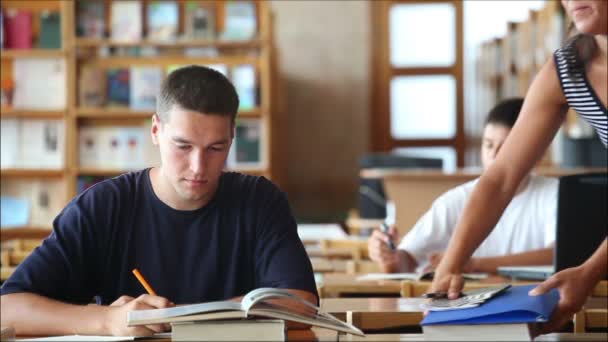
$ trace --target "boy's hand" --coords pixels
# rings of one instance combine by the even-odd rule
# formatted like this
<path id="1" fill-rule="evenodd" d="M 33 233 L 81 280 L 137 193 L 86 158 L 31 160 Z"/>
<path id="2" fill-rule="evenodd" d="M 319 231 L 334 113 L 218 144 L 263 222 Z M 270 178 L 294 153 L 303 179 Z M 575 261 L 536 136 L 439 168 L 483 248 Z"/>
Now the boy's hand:
<path id="1" fill-rule="evenodd" d="M 109 335 L 120 336 L 147 336 L 170 330 L 170 325 L 166 324 L 145 325 L 129 327 L 127 325 L 127 314 L 129 311 L 172 307 L 176 305 L 163 297 L 144 294 L 136 298 L 128 296 L 122 296 L 115 301 L 109 306 L 105 321 L 105 329 Z"/>
<path id="2" fill-rule="evenodd" d="M 391 225 L 388 235 L 378 230 L 374 230 L 368 241 L 368 250 L 370 259 L 380 264 L 384 268 L 388 268 L 399 263 L 399 255 L 396 250 L 391 250 L 389 246 L 389 240 L 392 240 L 395 246 L 397 245 L 397 233 L 395 227 Z"/>

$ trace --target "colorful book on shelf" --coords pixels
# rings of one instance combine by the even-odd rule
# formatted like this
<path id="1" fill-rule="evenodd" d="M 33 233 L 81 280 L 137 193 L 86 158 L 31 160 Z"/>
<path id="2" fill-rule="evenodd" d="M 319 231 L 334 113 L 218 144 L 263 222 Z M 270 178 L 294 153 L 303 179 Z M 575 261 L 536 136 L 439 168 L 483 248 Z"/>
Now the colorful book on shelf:
<path id="1" fill-rule="evenodd" d="M 262 149 L 262 144 L 263 130 L 262 121 L 258 119 L 238 119 L 236 125 L 235 136 L 227 162 L 227 166 L 232 168 L 245 167 L 259 167 L 263 166 Z"/>
<path id="2" fill-rule="evenodd" d="M 154 1 L 149 3 L 147 20 L 148 30 L 147 32 L 149 41 L 174 41 L 177 37 L 179 17 L 179 13 L 178 4 L 174 1 Z"/>
<path id="3" fill-rule="evenodd" d="M 66 78 L 66 63 L 65 59 L 59 58 L 27 58 L 13 60 L 13 76 L 15 80 L 15 88 L 13 96 L 13 104 L 14 108 L 40 110 L 64 110 L 66 106 L 66 91 L 67 87 Z"/>
<path id="4" fill-rule="evenodd" d="M 129 106 L 130 96 L 130 70 L 126 68 L 121 68 L 117 69 L 111 69 L 107 70 L 107 99 L 108 105 L 112 106 L 116 106 L 125 107 Z"/>
<path id="5" fill-rule="evenodd" d="M 327 313 L 321 312 L 319 307 L 283 289 L 271 288 L 258 288 L 247 293 L 239 302 L 230 300 L 179 306 L 169 308 L 129 311 L 127 317 L 127 326 L 185 322 L 199 322 L 215 320 L 238 320 L 252 318 L 266 318 L 297 322 L 357 335 L 363 336 L 362 332 L 352 325 L 341 321 Z M 290 306 L 272 303 L 278 299 L 291 303 Z M 292 308 L 296 307 L 303 308 L 297 311 Z"/>
<path id="6" fill-rule="evenodd" d="M 77 25 L 76 32 L 78 37 L 98 39 L 104 38 L 105 34 L 105 6 L 103 1 L 99 0 L 81 0 L 76 2 L 77 10 Z"/>
<path id="7" fill-rule="evenodd" d="M 144 167 L 147 156 L 147 151 L 144 145 L 146 141 L 144 127 L 110 127 L 84 126 L 80 128 L 79 145 L 79 164 L 81 167 L 101 169 L 118 169 L 122 170 L 137 169 Z"/>
<path id="8" fill-rule="evenodd" d="M 163 77 L 163 73 L 160 67 L 137 66 L 139 67 L 131 67 L 130 72 L 130 108 L 136 110 L 145 110 L 154 111 L 156 107 L 156 99 L 160 90 Z"/>
<path id="9" fill-rule="evenodd" d="M 245 40 L 254 39 L 257 29 L 256 5 L 251 1 L 227 1 L 224 10 L 225 15 L 224 20 L 224 30 L 222 34 L 222 39 L 227 40 Z"/>
<path id="10" fill-rule="evenodd" d="M 216 32 L 215 27 L 215 8 L 213 2 L 193 1 L 191 0 L 186 3 L 186 8 L 184 22 L 185 22 L 184 26 L 185 36 L 187 40 L 211 40 L 215 39 Z"/>
<path id="11" fill-rule="evenodd" d="M 79 105 L 85 107 L 100 107 L 106 105 L 106 91 L 107 93 L 106 75 L 103 69 L 97 67 L 92 65 L 85 65 L 81 68 L 79 80 Z"/>
<path id="12" fill-rule="evenodd" d="M 142 38 L 142 5 L 141 1 L 135 0 L 122 0 L 120 1 L 112 1 L 111 6 L 111 39 L 118 42 L 139 42 Z"/>
<path id="13" fill-rule="evenodd" d="M 253 109 L 257 106 L 256 93 L 256 71 L 253 65 L 244 64 L 236 66 L 231 69 L 231 78 L 239 97 L 239 111 L 248 111 Z"/>
<path id="14" fill-rule="evenodd" d="M 559 300 L 559 293 L 555 289 L 543 295 L 537 296 L 529 296 L 528 292 L 537 285 L 527 285 L 523 286 L 514 286 L 480 305 L 476 307 L 455 310 L 439 311 L 431 311 L 426 315 L 421 323 L 425 338 L 432 340 L 470 340 L 472 336 L 480 340 L 531 340 L 533 323 L 545 322 L 549 319 Z"/>
<path id="15" fill-rule="evenodd" d="M 21 167 L 41 169 L 60 169 L 64 167 L 64 161 L 65 129 L 63 121 L 59 120 L 22 120 L 20 130 L 21 130 L 19 148 L 20 146 Z"/>
<path id="16" fill-rule="evenodd" d="M 62 45 L 61 42 L 61 17 L 59 11 L 42 11 L 40 14 L 40 31 L 38 37 L 37 47 L 45 49 L 60 49 Z"/>
<path id="17" fill-rule="evenodd" d="M 13 118 L 4 118 L 0 120 L 0 168 L 16 168 L 19 164 L 19 153 L 20 129 L 20 121 Z"/>
<path id="18" fill-rule="evenodd" d="M 32 48 L 32 39 L 33 35 L 32 30 L 32 12 L 25 10 L 8 9 L 4 14 L 5 43 L 4 47 L 8 49 L 28 49 Z"/>
<path id="19" fill-rule="evenodd" d="M 27 199 L 11 196 L 0 196 L 0 225 L 3 229 L 24 226 L 28 225 L 30 213 L 30 203 Z"/>

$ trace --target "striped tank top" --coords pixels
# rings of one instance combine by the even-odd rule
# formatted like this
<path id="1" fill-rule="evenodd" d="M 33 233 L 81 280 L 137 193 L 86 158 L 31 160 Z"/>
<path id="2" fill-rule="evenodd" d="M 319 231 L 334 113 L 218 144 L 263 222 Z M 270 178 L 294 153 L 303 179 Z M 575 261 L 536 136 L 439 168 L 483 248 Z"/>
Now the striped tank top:
<path id="1" fill-rule="evenodd" d="M 603 144 L 608 147 L 607 142 L 608 110 L 602 103 L 587 79 L 583 63 L 579 59 L 573 42 L 566 46 L 557 50 L 554 54 L 554 58 L 560 83 L 569 107 L 573 109 L 594 128 Z"/>

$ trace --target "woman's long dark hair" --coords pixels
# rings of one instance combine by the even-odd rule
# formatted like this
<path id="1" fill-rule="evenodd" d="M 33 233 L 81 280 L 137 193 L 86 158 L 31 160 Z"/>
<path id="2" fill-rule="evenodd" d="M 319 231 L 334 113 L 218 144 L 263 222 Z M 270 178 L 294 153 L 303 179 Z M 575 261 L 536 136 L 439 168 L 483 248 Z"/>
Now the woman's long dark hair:
<path id="1" fill-rule="evenodd" d="M 578 31 L 575 26 L 573 21 L 571 22 L 568 29 L 568 37 L 565 42 L 564 47 L 573 44 L 574 48 L 577 52 L 578 59 L 582 64 L 586 66 L 589 61 L 594 57 L 598 50 L 597 43 L 592 35 L 583 34 Z"/>

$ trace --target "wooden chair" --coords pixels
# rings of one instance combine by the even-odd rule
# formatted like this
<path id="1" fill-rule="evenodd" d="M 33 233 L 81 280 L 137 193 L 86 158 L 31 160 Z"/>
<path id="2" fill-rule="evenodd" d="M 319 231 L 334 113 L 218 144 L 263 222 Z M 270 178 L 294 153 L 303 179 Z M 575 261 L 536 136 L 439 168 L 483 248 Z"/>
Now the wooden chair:
<path id="1" fill-rule="evenodd" d="M 325 256 L 329 257 L 342 255 L 353 260 L 369 259 L 369 256 L 367 248 L 367 240 L 344 239 L 346 240 L 320 240 L 320 247 Z"/>
<path id="2" fill-rule="evenodd" d="M 574 333 L 583 333 L 592 330 L 608 330 L 608 310 L 607 306 L 608 296 L 608 281 L 602 280 L 597 284 L 587 305 L 576 314 L 574 318 Z M 595 306 L 594 303 L 598 303 Z"/>
<path id="3" fill-rule="evenodd" d="M 346 262 L 346 273 L 350 274 L 369 273 L 381 273 L 382 271 L 379 265 L 373 261 L 369 260 L 350 260 Z"/>
<path id="4" fill-rule="evenodd" d="M 39 239 L 12 239 L 14 240 L 3 241 L 1 245 L 0 261 L 2 265 L 0 269 L 0 281 L 5 281 L 14 271 L 17 265 L 18 265 L 38 246 L 43 242 Z"/>

